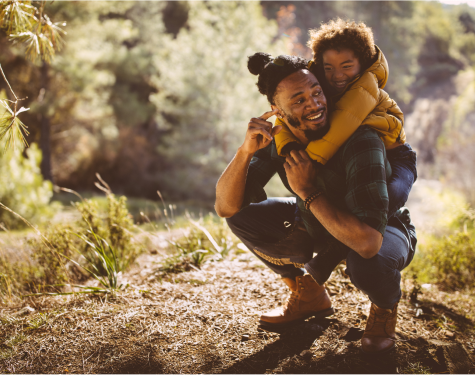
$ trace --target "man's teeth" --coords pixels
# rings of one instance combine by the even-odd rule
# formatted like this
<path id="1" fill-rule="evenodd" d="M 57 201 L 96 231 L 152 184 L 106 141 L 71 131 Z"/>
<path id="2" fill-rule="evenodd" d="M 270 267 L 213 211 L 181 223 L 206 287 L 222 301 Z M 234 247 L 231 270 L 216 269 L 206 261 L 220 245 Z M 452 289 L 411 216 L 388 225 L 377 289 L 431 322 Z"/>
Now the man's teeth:
<path id="1" fill-rule="evenodd" d="M 317 119 L 322 116 L 322 113 L 317 113 L 319 114 L 309 117 L 306 118 L 309 120 L 313 120 Z"/>

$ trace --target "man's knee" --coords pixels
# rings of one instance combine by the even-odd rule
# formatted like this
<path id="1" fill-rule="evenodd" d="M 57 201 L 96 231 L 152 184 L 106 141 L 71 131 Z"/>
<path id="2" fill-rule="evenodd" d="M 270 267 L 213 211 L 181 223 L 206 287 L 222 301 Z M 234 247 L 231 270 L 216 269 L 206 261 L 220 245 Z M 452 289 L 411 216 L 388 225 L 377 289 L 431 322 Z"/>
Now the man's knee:
<path id="1" fill-rule="evenodd" d="M 233 233 L 237 235 L 243 228 L 243 227 L 245 223 L 245 215 L 242 215 L 243 211 L 240 211 L 233 216 L 225 219 L 229 227 Z"/>
<path id="2" fill-rule="evenodd" d="M 397 282 L 397 279 L 400 275 L 398 270 L 391 266 L 389 260 L 378 254 L 369 259 L 365 259 L 352 250 L 348 255 L 347 260 L 347 271 L 353 284 L 359 289 L 365 292 L 369 292 L 379 289 L 388 283 Z"/>

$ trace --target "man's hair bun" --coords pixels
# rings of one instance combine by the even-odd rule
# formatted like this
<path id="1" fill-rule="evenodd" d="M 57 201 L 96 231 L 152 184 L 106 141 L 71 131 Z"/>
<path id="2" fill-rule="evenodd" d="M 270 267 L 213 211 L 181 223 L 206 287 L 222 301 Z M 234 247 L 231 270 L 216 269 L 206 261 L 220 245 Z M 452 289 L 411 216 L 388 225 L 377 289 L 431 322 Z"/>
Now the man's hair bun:
<path id="1" fill-rule="evenodd" d="M 254 75 L 259 75 L 264 69 L 267 64 L 273 60 L 272 56 L 269 54 L 261 52 L 258 52 L 253 55 L 248 57 L 248 68 L 250 72 Z"/>
<path id="2" fill-rule="evenodd" d="M 284 55 L 280 55 L 274 59 L 270 54 L 259 52 L 253 55 L 248 57 L 248 68 L 251 73 L 258 76 L 257 86 L 260 93 L 266 96 L 270 104 L 275 104 L 275 100 L 274 98 L 278 84 L 286 77 L 293 73 L 303 69 L 308 69 L 308 61 L 298 56 Z"/>

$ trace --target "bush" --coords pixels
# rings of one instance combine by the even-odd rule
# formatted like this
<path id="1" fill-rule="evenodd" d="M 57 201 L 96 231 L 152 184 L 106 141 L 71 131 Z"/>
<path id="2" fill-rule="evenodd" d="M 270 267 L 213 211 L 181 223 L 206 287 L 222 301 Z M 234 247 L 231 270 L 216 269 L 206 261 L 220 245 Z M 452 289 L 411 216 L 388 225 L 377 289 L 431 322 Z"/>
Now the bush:
<path id="1" fill-rule="evenodd" d="M 473 211 L 469 209 L 465 209 L 462 213 L 454 218 L 452 223 L 447 226 L 456 229 L 452 229 L 452 234 L 444 235 L 432 235 L 425 238 L 423 242 L 419 244 L 414 259 L 409 268 L 409 272 L 416 274 L 421 282 L 436 283 L 445 289 L 450 290 L 470 289 L 475 287 L 475 240 L 474 217 Z"/>
<path id="2" fill-rule="evenodd" d="M 75 204 L 83 219 L 81 234 L 85 235 L 93 244 L 97 242 L 94 234 L 106 240 L 111 247 L 115 251 L 115 255 L 118 265 L 118 271 L 124 271 L 133 263 L 143 250 L 142 246 L 133 240 L 132 235 L 134 224 L 127 208 L 127 198 L 123 196 L 117 199 L 114 195 L 109 193 L 107 196 L 108 207 L 106 213 L 101 213 L 97 201 L 91 200 L 85 200 Z M 93 248 L 88 243 L 83 243 L 82 248 L 80 252 L 105 276 L 106 272 L 102 260 L 97 255 Z"/>
<path id="3" fill-rule="evenodd" d="M 190 221 L 192 225 L 187 230 L 184 236 L 171 244 L 174 249 L 174 254 L 163 260 L 161 270 L 165 272 L 178 272 L 189 271 L 192 267 L 199 268 L 207 260 L 222 260 L 229 254 L 231 250 L 236 250 L 239 241 L 229 228 L 224 219 L 216 221 L 215 216 L 211 214 L 198 222 Z"/>
<path id="4" fill-rule="evenodd" d="M 423 282 L 434 282 L 449 290 L 454 290 L 467 289 L 475 287 L 475 247 L 474 232 L 458 232 L 449 236 L 440 238 L 432 237 L 428 241 L 419 251 L 411 265 L 411 269 L 419 275 L 419 279 Z"/>
<path id="5" fill-rule="evenodd" d="M 53 187 L 51 181 L 44 181 L 40 172 L 41 152 L 34 143 L 26 151 L 26 158 L 23 154 L 21 149 L 17 148 L 0 154 L 0 174 L 2 177 L 0 181 L 0 202 L 34 224 L 43 224 L 48 222 L 56 210 L 57 206 L 48 204 L 53 194 Z M 7 229 L 17 229 L 26 227 L 26 224 L 16 216 L 5 210 L 0 210 L 0 221 Z M 1 143 L 0 146 L 3 152 L 3 146 Z"/>
<path id="6" fill-rule="evenodd" d="M 29 252 L 25 252 L 27 255 L 14 260 L 0 256 L 0 299 L 11 299 L 12 295 L 22 294 L 26 292 L 53 292 L 64 291 L 61 284 L 82 282 L 91 275 L 77 264 L 98 272 L 99 281 L 105 279 L 99 276 L 111 277 L 116 283 L 118 272 L 124 271 L 133 263 L 143 250 L 142 246 L 134 241 L 132 237 L 133 223 L 126 207 L 126 197 L 118 198 L 111 194 L 107 194 L 107 209 L 100 209 L 97 201 L 87 200 L 74 204 L 82 216 L 82 221 L 70 225 L 58 224 L 51 227 L 40 236 L 28 241 Z M 109 259 L 115 258 L 112 277 L 111 270 L 104 263 L 105 258 L 98 255 L 98 248 L 105 250 Z M 104 246 L 101 238 L 105 239 L 110 246 Z"/>

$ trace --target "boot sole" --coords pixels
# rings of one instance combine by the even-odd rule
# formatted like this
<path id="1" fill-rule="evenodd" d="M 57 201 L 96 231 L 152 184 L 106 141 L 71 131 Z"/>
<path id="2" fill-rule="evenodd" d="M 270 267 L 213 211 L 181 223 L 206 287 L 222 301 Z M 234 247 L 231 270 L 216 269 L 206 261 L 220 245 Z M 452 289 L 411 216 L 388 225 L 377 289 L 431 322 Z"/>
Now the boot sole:
<path id="1" fill-rule="evenodd" d="M 293 320 L 289 322 L 283 323 L 272 323 L 260 320 L 259 319 L 259 323 L 261 327 L 278 328 L 283 328 L 295 325 L 301 323 L 307 319 L 311 317 L 313 317 L 316 319 L 322 319 L 329 316 L 334 314 L 334 310 L 333 308 L 329 308 L 315 313 L 311 313 L 301 318 Z"/>
<path id="2" fill-rule="evenodd" d="M 396 348 L 396 344 L 384 350 L 376 352 L 368 352 L 364 351 L 363 347 L 360 347 L 360 352 L 364 355 L 370 357 L 388 353 L 392 351 Z"/>

